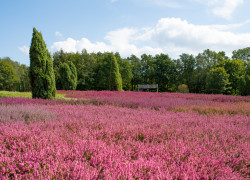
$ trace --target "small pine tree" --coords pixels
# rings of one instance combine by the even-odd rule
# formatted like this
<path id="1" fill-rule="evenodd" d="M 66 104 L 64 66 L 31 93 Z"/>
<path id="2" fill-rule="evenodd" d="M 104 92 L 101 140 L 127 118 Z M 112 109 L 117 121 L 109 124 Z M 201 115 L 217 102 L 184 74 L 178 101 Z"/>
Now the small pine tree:
<path id="1" fill-rule="evenodd" d="M 31 45 L 30 50 L 30 76 L 32 92 L 32 98 L 35 98 L 50 99 L 54 98 L 56 94 L 55 77 L 53 69 L 53 63 L 52 58 L 48 50 L 47 49 L 41 33 L 39 32 L 34 28 L 33 29 L 33 33 Z"/>
<path id="2" fill-rule="evenodd" d="M 121 91 L 122 89 L 122 82 L 121 73 L 120 75 L 118 64 L 115 56 L 111 53 L 108 56 L 108 57 L 110 60 L 110 68 L 109 85 L 109 89 L 112 91 Z"/>

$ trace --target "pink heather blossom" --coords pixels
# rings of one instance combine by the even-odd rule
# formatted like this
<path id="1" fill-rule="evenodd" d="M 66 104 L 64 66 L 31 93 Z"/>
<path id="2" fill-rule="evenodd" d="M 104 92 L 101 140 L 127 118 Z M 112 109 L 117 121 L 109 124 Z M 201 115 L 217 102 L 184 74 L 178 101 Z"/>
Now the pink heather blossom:
<path id="1" fill-rule="evenodd" d="M 250 179 L 249 169 L 250 159 L 249 143 L 250 135 L 250 117 L 246 114 L 200 114 L 194 111 L 176 112 L 166 109 L 171 106 L 206 105 L 220 103 L 229 106 L 237 101 L 247 101 L 244 97 L 205 95 L 189 95 L 177 93 L 161 94 L 152 93 L 118 92 L 73 92 L 65 92 L 78 98 L 97 98 L 104 104 L 89 104 L 59 101 L 51 101 L 36 99 L 12 98 L 0 98 L 0 179 L 125 179 Z M 145 98 L 138 102 L 136 109 L 123 104 L 136 102 L 136 98 L 143 97 L 143 93 Z M 124 100 L 131 95 L 128 101 Z M 157 106 L 157 102 L 162 103 Z"/>
<path id="2" fill-rule="evenodd" d="M 80 99 L 94 99 L 103 104 L 109 104 L 121 106 L 126 107 L 133 107 L 131 108 L 139 107 L 158 108 L 160 107 L 170 109 L 177 106 L 203 105 L 219 104 L 224 103 L 233 103 L 241 101 L 250 101 L 250 97 L 248 96 L 242 97 L 244 96 L 220 95 L 214 95 L 198 94 L 168 93 L 158 93 L 146 92 L 116 91 L 62 91 L 62 90 L 57 92 L 61 93 L 66 94 L 66 97 Z"/>

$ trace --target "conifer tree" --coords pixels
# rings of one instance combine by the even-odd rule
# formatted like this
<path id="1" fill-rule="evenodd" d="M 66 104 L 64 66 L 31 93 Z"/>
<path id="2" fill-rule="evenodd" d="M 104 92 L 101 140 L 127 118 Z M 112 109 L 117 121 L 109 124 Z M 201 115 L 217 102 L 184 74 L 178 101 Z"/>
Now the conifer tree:
<path id="1" fill-rule="evenodd" d="M 53 69 L 53 63 L 52 58 L 48 50 L 47 49 L 41 33 L 36 30 L 36 28 L 33 28 L 33 33 L 31 45 L 30 50 L 30 76 L 32 92 L 32 98 L 34 98 L 51 99 L 55 97 L 56 93 L 55 81 L 55 77 Z"/>
<path id="2" fill-rule="evenodd" d="M 70 61 L 68 64 L 71 71 L 71 75 L 70 79 L 71 77 L 72 86 L 72 90 L 75 90 L 77 86 L 77 70 L 74 64 Z"/>
<path id="3" fill-rule="evenodd" d="M 63 63 L 59 65 L 60 82 L 61 86 L 63 90 L 75 90 L 77 85 L 77 72 L 75 67 L 73 63 L 71 62 L 67 62 L 69 63 Z"/>
<path id="4" fill-rule="evenodd" d="M 108 57 L 110 60 L 110 68 L 109 85 L 109 89 L 112 91 L 121 91 L 122 89 L 122 80 L 121 75 L 119 71 L 119 68 L 116 57 L 112 54 L 114 53 L 110 53 L 108 56 Z"/>

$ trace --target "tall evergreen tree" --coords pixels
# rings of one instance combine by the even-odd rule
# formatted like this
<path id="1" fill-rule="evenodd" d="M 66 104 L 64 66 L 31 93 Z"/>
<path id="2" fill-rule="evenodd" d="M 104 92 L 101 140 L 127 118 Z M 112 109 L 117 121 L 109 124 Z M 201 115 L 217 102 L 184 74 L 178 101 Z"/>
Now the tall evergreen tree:
<path id="1" fill-rule="evenodd" d="M 60 80 L 61 89 L 66 90 L 75 90 L 77 85 L 77 74 L 76 69 L 73 63 L 71 62 L 67 62 L 69 63 L 64 63 L 60 64 L 59 68 Z"/>
<path id="2" fill-rule="evenodd" d="M 41 33 L 36 30 L 36 28 L 33 28 L 33 35 L 30 50 L 30 76 L 32 91 L 32 98 L 36 98 L 49 99 L 54 98 L 56 94 L 55 77 L 53 69 L 53 62 L 50 54 L 46 47 L 46 45 L 44 41 Z"/>
<path id="3" fill-rule="evenodd" d="M 118 65 L 117 60 L 113 53 L 111 53 L 107 55 L 107 59 L 108 57 L 110 61 L 110 68 L 109 85 L 109 89 L 112 91 L 121 91 L 122 89 L 122 81 L 121 74 L 120 74 Z"/>
<path id="4" fill-rule="evenodd" d="M 119 71 L 119 68 L 117 60 L 113 53 L 107 53 L 101 54 L 103 53 L 98 53 L 96 57 L 97 57 L 97 63 L 95 80 L 96 82 L 96 89 L 98 90 L 102 90 L 121 91 L 122 89 L 122 80 L 121 75 Z"/>
<path id="5" fill-rule="evenodd" d="M 119 53 L 117 53 L 119 52 L 115 53 L 115 57 L 116 57 L 119 68 L 119 71 L 121 75 L 122 79 L 122 89 L 125 90 L 130 90 L 131 88 L 131 82 L 132 76 L 133 78 L 131 63 L 130 65 L 129 60 L 125 59 L 122 59 Z"/>
<path id="6" fill-rule="evenodd" d="M 71 73 L 71 77 L 69 78 L 71 78 L 72 86 L 72 90 L 75 90 L 77 86 L 77 70 L 74 64 L 70 61 L 68 63 Z"/>

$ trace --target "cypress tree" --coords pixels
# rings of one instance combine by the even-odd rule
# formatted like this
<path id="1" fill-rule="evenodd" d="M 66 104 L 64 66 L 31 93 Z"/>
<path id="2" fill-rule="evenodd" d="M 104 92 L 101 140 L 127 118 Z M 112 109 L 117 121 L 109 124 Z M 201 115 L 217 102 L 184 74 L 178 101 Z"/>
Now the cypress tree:
<path id="1" fill-rule="evenodd" d="M 70 61 L 68 64 L 71 72 L 71 78 L 70 76 L 72 85 L 72 90 L 75 90 L 77 86 L 77 70 L 74 64 Z"/>
<path id="2" fill-rule="evenodd" d="M 75 67 L 73 63 L 71 62 L 67 62 L 69 63 L 63 63 L 59 65 L 60 81 L 61 86 L 63 90 L 75 90 L 77 85 L 77 72 Z"/>
<path id="3" fill-rule="evenodd" d="M 32 92 L 32 98 L 35 98 L 50 99 L 54 98 L 56 94 L 55 77 L 53 69 L 53 63 L 52 58 L 48 50 L 47 49 L 41 33 L 39 32 L 34 28 L 33 29 L 33 33 L 30 50 L 30 76 Z"/>
<path id="4" fill-rule="evenodd" d="M 112 91 L 121 91 L 122 89 L 122 81 L 121 74 L 120 74 L 118 65 L 116 57 L 111 53 L 108 56 L 108 57 L 110 60 L 110 68 L 109 85 L 109 89 Z"/>

